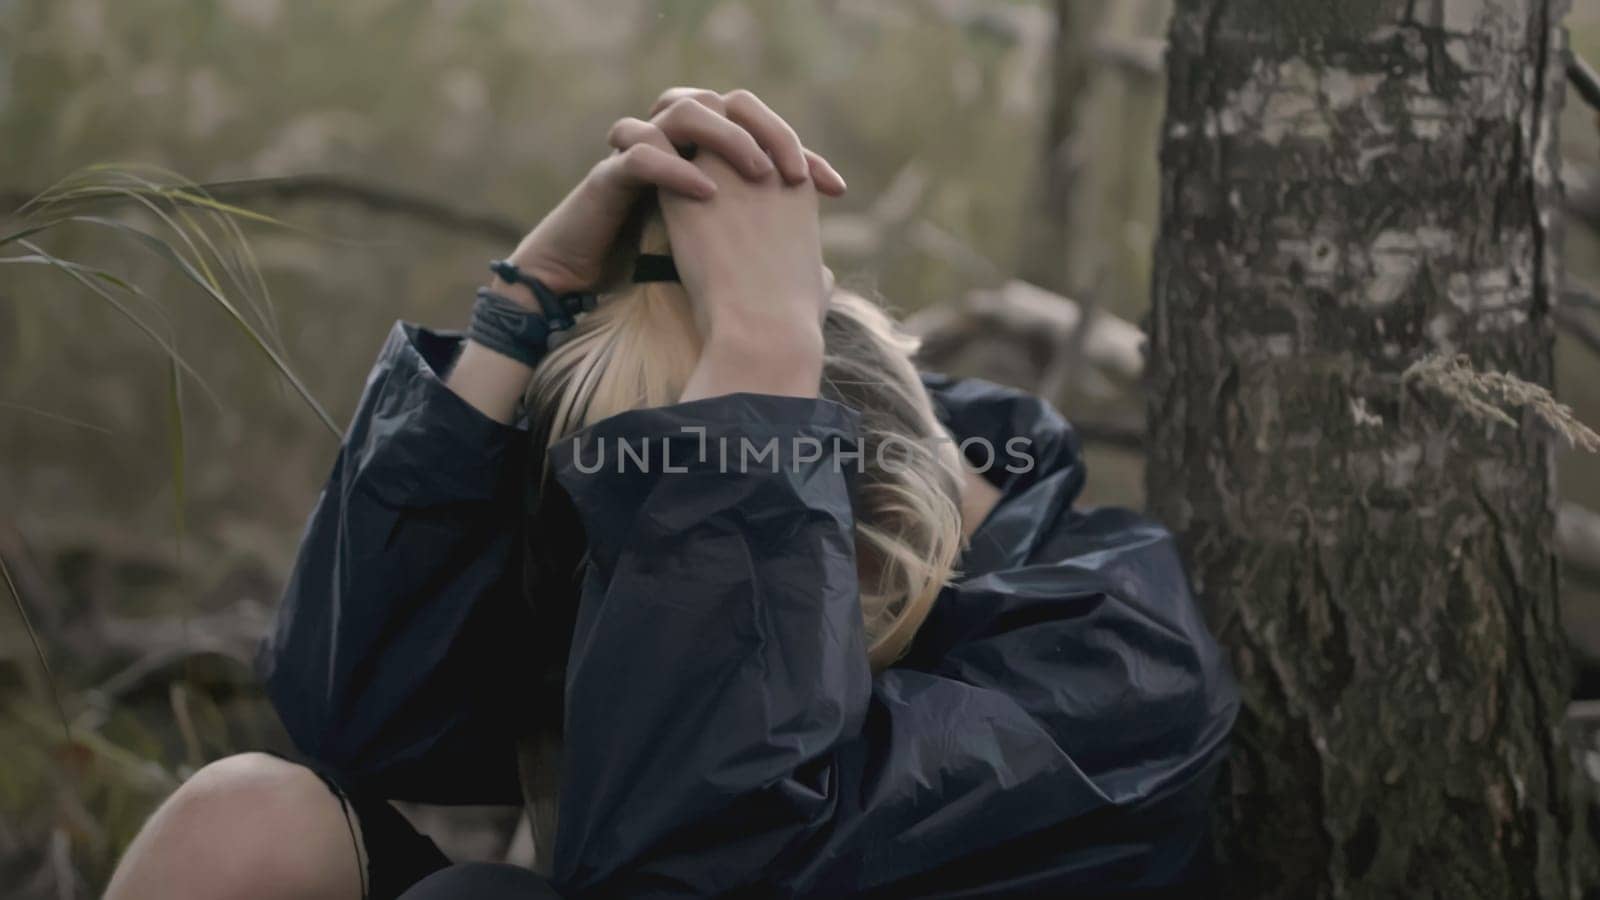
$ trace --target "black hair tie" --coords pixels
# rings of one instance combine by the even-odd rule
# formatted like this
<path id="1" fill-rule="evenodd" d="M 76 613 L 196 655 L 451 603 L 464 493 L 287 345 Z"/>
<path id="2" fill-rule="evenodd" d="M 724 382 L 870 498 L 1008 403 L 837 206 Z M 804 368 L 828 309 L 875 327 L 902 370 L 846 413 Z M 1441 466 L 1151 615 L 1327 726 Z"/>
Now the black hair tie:
<path id="1" fill-rule="evenodd" d="M 672 256 L 663 254 L 640 254 L 636 259 L 632 280 L 634 283 L 677 282 L 681 281 Z"/>

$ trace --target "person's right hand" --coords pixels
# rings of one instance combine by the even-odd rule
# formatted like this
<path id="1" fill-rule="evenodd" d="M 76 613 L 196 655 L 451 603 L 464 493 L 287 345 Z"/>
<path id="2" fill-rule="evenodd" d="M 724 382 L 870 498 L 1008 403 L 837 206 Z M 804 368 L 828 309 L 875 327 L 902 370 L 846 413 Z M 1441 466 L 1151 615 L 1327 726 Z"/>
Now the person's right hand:
<path id="1" fill-rule="evenodd" d="M 661 205 L 682 285 L 688 293 L 702 339 L 701 357 L 680 399 L 689 400 L 740 392 L 817 397 L 824 353 L 823 324 L 831 290 L 821 251 L 817 192 L 810 183 L 786 184 L 774 176 L 754 181 L 742 177 L 727 161 L 709 153 L 698 156 L 693 163 L 720 186 L 716 197 L 708 202 L 664 196 Z"/>
<path id="2" fill-rule="evenodd" d="M 690 88 L 674 88 L 663 93 L 651 110 L 649 121 L 625 117 L 614 124 L 608 137 L 614 152 L 594 166 L 580 184 L 524 238 L 509 260 L 559 293 L 592 288 L 599 280 L 618 234 L 643 190 L 653 188 L 704 201 L 716 195 L 717 183 L 679 151 L 690 147 L 726 158 L 743 177 L 759 181 L 777 169 L 791 185 L 810 179 L 820 194 L 842 196 L 846 183 L 822 157 L 804 148 L 794 130 L 751 92 L 739 90 L 723 94 Z M 537 303 L 526 287 L 506 285 L 495 279 L 495 290 L 533 307 Z"/>

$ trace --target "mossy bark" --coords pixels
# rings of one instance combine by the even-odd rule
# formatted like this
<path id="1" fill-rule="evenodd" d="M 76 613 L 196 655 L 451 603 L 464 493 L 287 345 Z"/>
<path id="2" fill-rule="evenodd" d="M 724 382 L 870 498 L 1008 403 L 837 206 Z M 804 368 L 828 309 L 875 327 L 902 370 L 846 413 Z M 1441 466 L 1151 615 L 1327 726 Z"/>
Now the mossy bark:
<path id="1" fill-rule="evenodd" d="M 1245 703 L 1221 800 L 1219 833 L 1232 897 L 1564 898 L 1577 896 L 1593 872 L 1584 809 L 1562 739 L 1567 656 L 1557 612 L 1552 437 L 1527 416 L 1517 428 L 1488 425 L 1400 376 L 1408 365 L 1434 352 L 1466 353 L 1476 365 L 1548 385 L 1552 377 L 1551 306 L 1557 273 L 1555 123 L 1560 104 L 1563 0 L 1352 1 L 1179 0 L 1171 28 L 1169 103 L 1162 141 L 1163 198 L 1151 316 L 1149 502 L 1185 545 L 1195 581 L 1241 681 Z"/>

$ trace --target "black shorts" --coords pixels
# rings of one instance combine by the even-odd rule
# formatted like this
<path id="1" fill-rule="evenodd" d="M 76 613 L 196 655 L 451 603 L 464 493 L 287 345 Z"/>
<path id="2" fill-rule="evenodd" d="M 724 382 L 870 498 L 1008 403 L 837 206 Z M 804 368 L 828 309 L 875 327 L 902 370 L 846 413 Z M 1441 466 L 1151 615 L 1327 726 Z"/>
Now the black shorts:
<path id="1" fill-rule="evenodd" d="M 336 778 L 312 765 L 306 767 L 317 774 L 339 801 L 350 828 L 351 841 L 359 856 L 364 849 L 366 864 L 363 876 L 363 897 L 367 900 L 442 900 L 457 897 L 479 900 L 540 900 L 559 897 L 544 878 L 530 871 L 513 865 L 482 863 L 453 864 L 433 840 L 419 832 L 387 799 L 345 789 Z M 360 848 L 355 847 L 359 832 Z"/>

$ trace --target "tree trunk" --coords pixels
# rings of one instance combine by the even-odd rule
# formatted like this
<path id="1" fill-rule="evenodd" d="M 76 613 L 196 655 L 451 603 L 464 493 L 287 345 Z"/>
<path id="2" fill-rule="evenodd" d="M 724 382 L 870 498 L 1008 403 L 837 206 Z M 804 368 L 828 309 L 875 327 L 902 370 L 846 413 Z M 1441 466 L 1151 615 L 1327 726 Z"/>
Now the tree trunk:
<path id="1" fill-rule="evenodd" d="M 1572 780 L 1562 732 L 1567 652 L 1557 613 L 1552 438 L 1525 413 L 1516 428 L 1487 424 L 1401 373 L 1431 353 L 1466 354 L 1479 371 L 1505 371 L 1545 386 L 1552 381 L 1551 305 L 1557 276 L 1555 125 L 1560 104 L 1563 0 L 1180 0 L 1171 26 L 1169 104 L 1162 142 L 1163 196 L 1151 316 L 1149 498 L 1156 514 L 1176 530 L 1246 698 L 1221 799 L 1219 832 L 1233 897 L 1575 898 L 1592 871 L 1582 796 Z"/>

